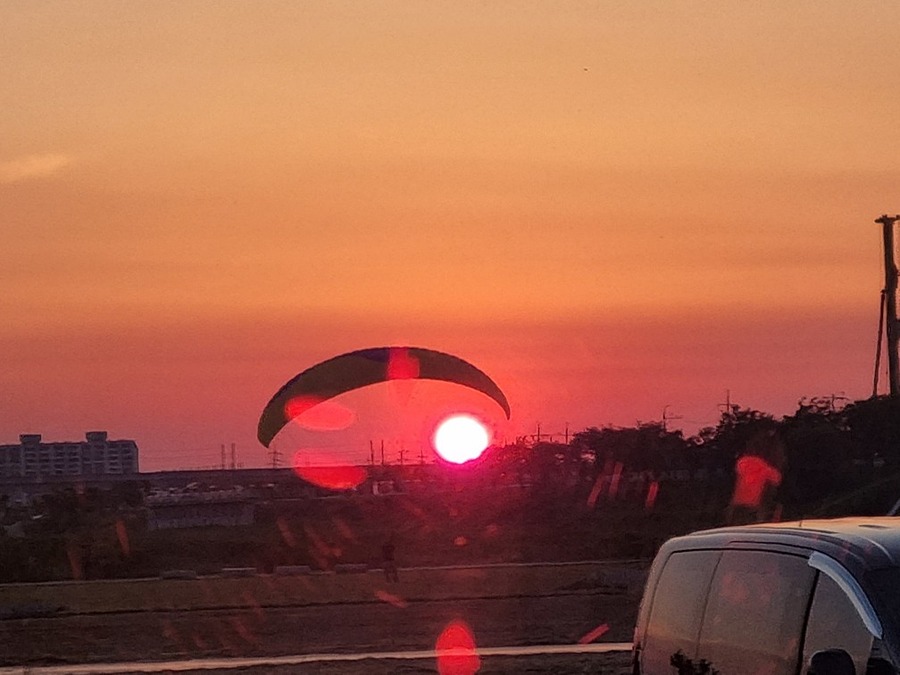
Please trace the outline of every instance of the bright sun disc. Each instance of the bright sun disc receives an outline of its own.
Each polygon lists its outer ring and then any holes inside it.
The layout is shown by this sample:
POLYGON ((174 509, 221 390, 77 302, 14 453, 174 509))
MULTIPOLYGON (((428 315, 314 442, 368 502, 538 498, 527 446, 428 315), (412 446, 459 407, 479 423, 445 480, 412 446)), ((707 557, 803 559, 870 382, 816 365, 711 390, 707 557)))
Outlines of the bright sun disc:
POLYGON ((443 420, 438 426, 433 437, 433 446, 440 457, 449 462, 461 464, 477 458, 483 453, 490 443, 490 435, 488 429, 477 419, 469 415, 454 415, 443 420))

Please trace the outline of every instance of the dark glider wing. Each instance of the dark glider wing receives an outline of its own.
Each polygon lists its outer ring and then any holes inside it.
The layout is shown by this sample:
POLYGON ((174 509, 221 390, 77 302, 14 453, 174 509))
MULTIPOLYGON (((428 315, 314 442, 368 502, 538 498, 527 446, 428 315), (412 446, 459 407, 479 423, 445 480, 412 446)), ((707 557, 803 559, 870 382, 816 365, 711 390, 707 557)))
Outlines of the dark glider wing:
POLYGON ((359 388, 394 379, 424 379, 451 382, 482 392, 496 402, 510 418, 510 407, 505 395, 490 377, 470 363, 453 355, 429 349, 413 347, 380 347, 360 350, 344 354, 322 362, 300 373, 284 385, 267 404, 259 420, 257 437, 266 448, 278 432, 293 418, 320 402, 359 388))

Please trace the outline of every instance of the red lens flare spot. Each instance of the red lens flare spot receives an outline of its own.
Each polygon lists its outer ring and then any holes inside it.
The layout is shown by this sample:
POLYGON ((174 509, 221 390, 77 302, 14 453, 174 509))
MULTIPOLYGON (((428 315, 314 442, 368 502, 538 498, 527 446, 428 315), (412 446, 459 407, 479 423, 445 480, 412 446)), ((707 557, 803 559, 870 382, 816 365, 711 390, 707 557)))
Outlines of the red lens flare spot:
POLYGON ((119 542, 122 553, 127 558, 130 554, 130 548, 128 534, 125 524, 121 518, 116 520, 115 526, 117 538, 119 542))
POLYGON ((772 522, 780 522, 782 518, 783 505, 780 503, 776 503, 775 507, 771 518, 772 522))
POLYGON ((279 516, 276 520, 276 524, 280 532, 285 543, 291 548, 297 548, 297 541, 291 529, 287 520, 284 516, 279 516))
POLYGON ((298 396, 290 399, 285 403, 284 409, 285 415, 288 419, 293 420, 322 401, 318 398, 313 396, 298 396))
POLYGON ((375 591, 375 597, 380 600, 401 609, 407 607, 408 603, 401 597, 381 589, 375 591))
POLYGON ((605 623, 598 626, 583 636, 578 640, 579 644, 590 644, 609 631, 609 625, 605 623))
POLYGON ((73 580, 82 580, 84 577, 80 549, 72 542, 70 542, 67 547, 67 554, 69 561, 73 580))
POLYGON ((408 350, 403 348, 391 349, 387 366, 387 379, 391 380, 404 379, 413 379, 418 377, 420 373, 420 367, 419 362, 414 356, 410 355, 408 350))
POLYGON ((616 462, 609 487, 609 498, 614 501, 617 495, 623 471, 623 462, 616 462))
POLYGON ((488 428, 476 418, 470 415, 454 415, 445 419, 438 425, 433 437, 433 446, 438 455, 446 461, 457 464, 461 464, 479 458, 491 443, 491 437, 488 428))
POLYGON ((402 348, 395 348, 390 350, 386 371, 386 375, 389 382, 389 394, 393 401, 403 409, 409 405, 416 387, 416 380, 420 373, 420 365, 418 359, 410 354, 408 349, 402 348))
POLYGON ((782 480, 781 471, 762 457, 754 455, 744 455, 736 461, 736 481, 731 505, 753 509, 761 506, 764 493, 769 486, 776 487, 780 485, 782 480))
POLYGON ((650 484, 648 488, 647 495, 645 501, 645 509, 649 511, 654 508, 659 489, 659 485, 658 481, 653 480, 650 484))
POLYGON ((348 428, 356 422, 356 415, 354 411, 338 402, 330 399, 321 400, 314 397, 301 397, 291 398, 285 405, 285 414, 287 418, 294 421, 302 427, 312 431, 340 431, 348 428))
POLYGON ((436 642, 437 668, 439 675, 474 675, 480 668, 480 658, 476 650, 476 645, 473 634, 467 625, 461 621, 452 621, 442 632, 436 642))
POLYGON ((465 536, 457 536, 454 540, 454 545, 458 547, 463 547, 467 545, 468 541, 465 536))
POLYGON ((319 487, 336 491, 352 490, 362 484, 367 479, 367 472, 365 467, 352 465, 338 465, 329 460, 327 454, 304 451, 298 451, 293 457, 293 469, 296 475, 302 479, 319 487))
POLYGON ((604 474, 598 474, 587 500, 587 504, 591 509, 595 506, 603 488, 604 480, 604 474))
POLYGON ((240 617, 230 617, 230 623, 235 632, 246 642, 252 644, 256 644, 258 641, 251 631, 240 617))

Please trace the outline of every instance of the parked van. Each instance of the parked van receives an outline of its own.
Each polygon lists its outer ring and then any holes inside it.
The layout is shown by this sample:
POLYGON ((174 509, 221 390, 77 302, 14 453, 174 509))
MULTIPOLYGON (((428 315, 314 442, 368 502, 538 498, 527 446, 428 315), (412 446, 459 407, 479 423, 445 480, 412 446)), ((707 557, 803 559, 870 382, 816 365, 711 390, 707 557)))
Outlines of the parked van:
POLYGON ((896 518, 867 518, 757 525, 710 530, 672 539, 662 546, 651 568, 636 624, 633 656, 634 675, 864 675, 897 674, 900 663, 900 521, 896 518))

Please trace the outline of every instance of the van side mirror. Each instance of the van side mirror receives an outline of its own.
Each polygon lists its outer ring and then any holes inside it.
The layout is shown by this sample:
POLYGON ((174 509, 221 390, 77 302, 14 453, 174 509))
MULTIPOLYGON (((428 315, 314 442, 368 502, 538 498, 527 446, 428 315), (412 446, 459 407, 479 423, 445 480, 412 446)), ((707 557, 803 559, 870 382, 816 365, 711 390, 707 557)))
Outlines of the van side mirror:
POLYGON ((806 675, 856 675, 855 668, 853 661, 849 654, 845 650, 839 649, 828 649, 815 652, 810 659, 806 675))

